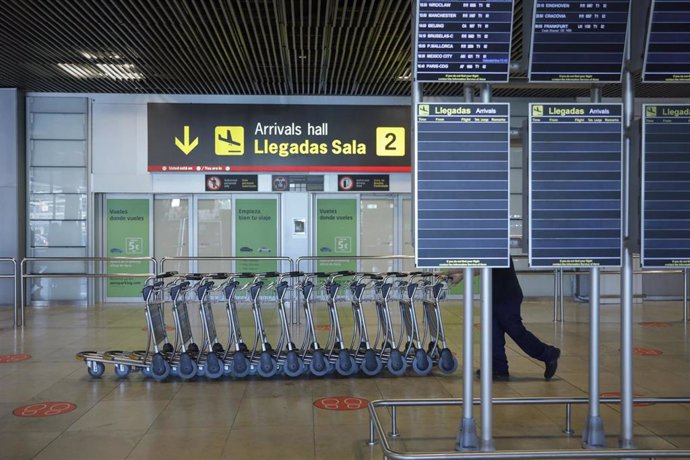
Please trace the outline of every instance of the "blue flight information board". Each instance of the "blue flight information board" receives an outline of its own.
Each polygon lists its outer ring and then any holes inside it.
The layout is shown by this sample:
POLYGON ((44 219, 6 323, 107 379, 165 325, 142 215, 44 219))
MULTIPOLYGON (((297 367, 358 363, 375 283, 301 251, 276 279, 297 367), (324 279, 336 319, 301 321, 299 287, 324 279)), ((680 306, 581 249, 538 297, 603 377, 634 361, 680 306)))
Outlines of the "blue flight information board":
POLYGON ((476 0, 471 2, 454 0, 452 1, 419 1, 417 12, 417 61, 416 72, 417 80, 421 82, 507 82, 509 77, 510 53, 512 33, 513 0, 476 0))
POLYGON ((567 267, 620 266, 622 253, 622 155, 623 145, 622 104, 541 104, 529 104, 529 261, 531 267, 567 267))
POLYGON ((532 21, 532 35, 528 81, 541 82, 621 82, 622 74, 627 26, 631 4, 631 0, 608 0, 597 2, 574 0, 563 0, 559 1, 536 1, 532 21))
POLYGON ((417 152, 414 172, 415 188, 415 234, 416 266, 426 268, 471 267, 509 267, 509 193, 510 113, 509 104, 435 103, 416 105, 417 152))
POLYGON ((643 105, 643 142, 642 229, 641 262, 644 267, 690 267, 690 105, 643 105))
POLYGON ((642 76, 644 82, 690 82, 690 0, 653 0, 652 3, 647 37, 645 58, 642 76))

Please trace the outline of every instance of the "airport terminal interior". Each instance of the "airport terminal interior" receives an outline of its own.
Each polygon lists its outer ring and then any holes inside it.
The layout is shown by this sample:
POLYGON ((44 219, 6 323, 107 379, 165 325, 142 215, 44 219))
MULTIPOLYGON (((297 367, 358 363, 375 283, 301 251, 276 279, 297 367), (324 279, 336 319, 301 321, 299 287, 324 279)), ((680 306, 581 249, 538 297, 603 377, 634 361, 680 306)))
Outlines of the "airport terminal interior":
POLYGON ((319 0, 29 1, 0 0, 0 357, 0 459, 97 459, 662 458, 690 458, 690 354, 688 288, 690 213, 690 0, 516 1, 319 0), (504 292, 492 273, 506 273, 512 262, 524 296, 520 314, 528 331, 561 354, 532 356, 506 336, 507 373, 490 374, 492 342, 502 331, 494 320, 504 292))

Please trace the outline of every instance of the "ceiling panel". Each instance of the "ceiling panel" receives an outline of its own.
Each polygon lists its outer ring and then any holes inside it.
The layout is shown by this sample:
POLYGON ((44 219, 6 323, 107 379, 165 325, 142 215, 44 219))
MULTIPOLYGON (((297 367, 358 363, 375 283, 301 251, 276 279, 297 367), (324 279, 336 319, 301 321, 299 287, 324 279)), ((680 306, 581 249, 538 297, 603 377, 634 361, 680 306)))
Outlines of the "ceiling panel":
MULTIPOLYGON (((411 0, 0 0, 0 87, 15 87, 38 92, 76 92, 261 95, 372 95, 405 96, 410 94, 411 50, 411 0)), ((496 85, 493 94, 498 97, 585 97, 590 93, 587 86, 530 85, 524 73, 513 73, 508 85, 496 85)), ((635 75, 636 95, 642 97, 690 97, 690 85, 643 85, 635 75)), ((515 1, 512 58, 516 62, 523 58, 523 15, 522 0, 515 1)), ((436 83, 424 85, 424 94, 436 96, 462 96, 464 89, 460 83, 436 83)), ((620 96, 620 85, 608 85, 603 88, 603 96, 620 96)))

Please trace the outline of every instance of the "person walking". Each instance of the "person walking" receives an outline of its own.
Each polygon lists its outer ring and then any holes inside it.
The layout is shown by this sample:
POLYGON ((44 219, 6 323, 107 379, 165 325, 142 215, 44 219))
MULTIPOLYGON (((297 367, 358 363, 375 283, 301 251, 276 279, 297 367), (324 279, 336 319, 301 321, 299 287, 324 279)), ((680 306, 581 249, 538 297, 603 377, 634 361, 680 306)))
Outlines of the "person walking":
MULTIPOLYGON (((504 338, 506 334, 528 355, 534 359, 544 362, 545 366, 544 376, 545 380, 551 380, 557 371, 561 350, 543 342, 524 326, 521 315, 521 307, 523 299, 523 293, 516 274, 513 261, 511 256, 509 268, 492 268, 492 376, 494 381, 509 381, 510 377, 508 362, 505 349, 506 342, 504 338)), ((452 271, 447 274, 452 284, 457 284, 463 279, 464 271, 452 271)), ((480 376, 480 369, 476 374, 480 376)))

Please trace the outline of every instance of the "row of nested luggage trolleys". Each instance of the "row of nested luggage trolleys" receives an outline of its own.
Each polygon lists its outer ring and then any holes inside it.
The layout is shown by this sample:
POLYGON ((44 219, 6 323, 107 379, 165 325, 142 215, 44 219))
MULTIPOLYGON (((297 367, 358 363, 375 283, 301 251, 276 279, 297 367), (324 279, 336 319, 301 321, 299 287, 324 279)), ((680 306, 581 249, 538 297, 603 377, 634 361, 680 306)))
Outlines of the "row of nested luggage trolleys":
POLYGON ((448 279, 439 273, 417 272, 408 273, 392 272, 378 274, 343 271, 331 273, 293 272, 186 274, 168 272, 147 278, 142 291, 148 335, 146 349, 135 351, 78 352, 77 358, 85 362, 90 376, 98 378, 104 374, 106 364, 111 364, 118 378, 125 378, 133 371, 160 381, 174 375, 184 380, 199 377, 217 379, 225 376, 240 378, 257 375, 266 379, 280 374, 293 378, 309 374, 320 377, 329 375, 352 376, 360 373, 369 376, 381 375, 385 367, 392 375, 402 376, 410 369, 415 375, 429 375, 435 367, 447 375, 457 369, 457 359, 447 346, 440 307, 448 288, 448 279), (280 336, 272 346, 265 328, 262 311, 270 301, 277 308, 280 336), (287 312, 289 306, 300 307, 306 319, 301 346, 296 346, 287 312), (253 345, 243 339, 238 311, 245 305, 252 310, 254 331, 253 345), (324 343, 319 342, 314 312, 324 302, 329 320, 328 336, 324 343), (221 343, 212 307, 222 303, 225 307, 228 335, 221 343), (193 304, 198 304, 202 340, 199 344, 195 341, 189 311, 193 304), (345 332, 340 319, 344 305, 349 303, 353 316, 350 341, 346 342, 345 332), (365 313, 371 314, 371 303, 376 314, 376 337, 368 331, 365 313), (168 336, 166 326, 166 305, 171 312, 175 331, 173 341, 168 336), (399 317, 393 318, 396 303, 399 308, 399 317))

